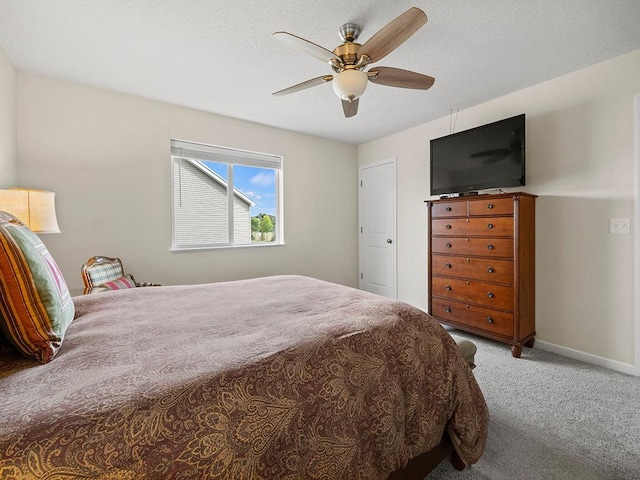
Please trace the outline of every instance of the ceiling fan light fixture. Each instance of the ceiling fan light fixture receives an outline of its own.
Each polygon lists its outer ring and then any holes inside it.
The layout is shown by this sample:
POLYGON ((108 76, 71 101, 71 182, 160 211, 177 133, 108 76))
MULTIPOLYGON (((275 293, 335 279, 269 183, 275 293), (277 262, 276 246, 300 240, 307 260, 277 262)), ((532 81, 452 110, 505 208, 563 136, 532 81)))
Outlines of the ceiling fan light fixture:
POLYGON ((350 102, 360 97, 364 92, 366 88, 368 80, 367 74, 361 71, 352 69, 348 69, 341 72, 334 76, 332 83, 336 95, 342 100, 350 102))

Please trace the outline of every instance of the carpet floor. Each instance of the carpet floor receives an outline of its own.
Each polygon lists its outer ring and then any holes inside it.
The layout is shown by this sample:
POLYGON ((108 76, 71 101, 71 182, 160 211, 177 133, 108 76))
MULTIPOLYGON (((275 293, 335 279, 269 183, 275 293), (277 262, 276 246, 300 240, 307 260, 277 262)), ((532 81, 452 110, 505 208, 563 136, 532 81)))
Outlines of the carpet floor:
POLYGON ((524 348, 521 359, 511 358, 510 346, 454 330, 451 334, 474 341, 478 348, 475 375, 486 399, 490 413, 488 440, 484 454, 478 463, 460 473, 446 460, 428 476, 428 480, 528 480, 565 479, 588 480, 629 480, 640 479, 640 378, 620 373, 574 360, 536 348, 524 348))

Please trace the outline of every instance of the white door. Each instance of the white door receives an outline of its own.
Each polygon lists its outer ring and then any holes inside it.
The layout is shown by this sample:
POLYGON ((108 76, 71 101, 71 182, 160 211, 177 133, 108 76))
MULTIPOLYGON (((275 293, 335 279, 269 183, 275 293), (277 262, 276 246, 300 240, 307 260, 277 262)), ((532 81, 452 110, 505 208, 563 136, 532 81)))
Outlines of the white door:
POLYGON ((386 161, 361 166, 359 172, 359 208, 360 230, 359 254, 360 272, 359 289, 374 293, 391 298, 397 298, 396 283, 396 184, 395 180, 396 162, 394 158, 386 161))

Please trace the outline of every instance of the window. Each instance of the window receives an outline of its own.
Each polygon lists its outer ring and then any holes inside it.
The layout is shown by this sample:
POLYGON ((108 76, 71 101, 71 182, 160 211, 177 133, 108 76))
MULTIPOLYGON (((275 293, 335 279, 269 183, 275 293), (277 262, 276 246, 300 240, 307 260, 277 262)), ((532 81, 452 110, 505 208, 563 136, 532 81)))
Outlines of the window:
POLYGON ((282 199, 282 157, 271 155, 171 139, 172 189, 173 219, 172 224, 172 250, 181 250, 254 245, 271 245, 283 243, 282 199))

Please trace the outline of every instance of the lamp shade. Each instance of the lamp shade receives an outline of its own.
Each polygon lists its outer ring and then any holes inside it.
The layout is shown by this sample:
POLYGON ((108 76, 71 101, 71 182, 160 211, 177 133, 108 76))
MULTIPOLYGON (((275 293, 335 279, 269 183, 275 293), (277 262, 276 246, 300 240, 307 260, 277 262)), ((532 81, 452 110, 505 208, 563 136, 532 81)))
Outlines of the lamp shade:
POLYGON ((0 210, 7 212, 15 216, 35 233, 60 233, 55 210, 55 193, 43 190, 20 188, 0 189, 0 210))
POLYGON ((349 69, 350 70, 345 70, 335 75, 332 81, 334 90, 336 94, 341 100, 352 101, 360 97, 364 92, 366 88, 368 79, 367 74, 359 70, 349 69))

